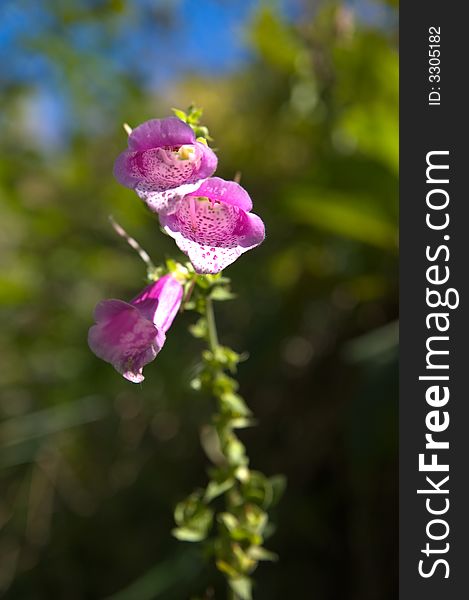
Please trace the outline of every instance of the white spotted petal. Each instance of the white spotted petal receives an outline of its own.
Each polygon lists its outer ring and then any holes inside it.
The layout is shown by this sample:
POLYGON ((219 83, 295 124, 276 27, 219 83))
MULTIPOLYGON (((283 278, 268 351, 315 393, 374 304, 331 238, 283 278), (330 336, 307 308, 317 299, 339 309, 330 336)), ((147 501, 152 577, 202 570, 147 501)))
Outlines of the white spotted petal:
POLYGON ((198 190, 184 197, 179 203, 173 214, 160 216, 160 221, 164 229, 175 241, 178 246, 190 259, 196 271, 201 274, 213 274, 219 272, 232 263, 245 252, 259 245, 265 237, 264 224, 260 218, 243 207, 250 208, 252 204, 246 191, 234 182, 226 182, 219 178, 211 178, 201 185, 198 190))

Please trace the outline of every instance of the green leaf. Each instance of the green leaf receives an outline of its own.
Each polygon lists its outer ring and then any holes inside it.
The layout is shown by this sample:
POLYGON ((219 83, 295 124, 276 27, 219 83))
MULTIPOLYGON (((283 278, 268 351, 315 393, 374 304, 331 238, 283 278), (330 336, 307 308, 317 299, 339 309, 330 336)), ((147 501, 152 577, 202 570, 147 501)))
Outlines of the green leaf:
POLYGON ((211 502, 215 498, 219 496, 227 491, 232 488, 236 479, 230 478, 224 481, 220 482, 214 481, 210 481, 206 489, 204 497, 205 502, 211 502))
POLYGON ((200 288, 205 290, 210 288, 212 284, 208 278, 210 276, 198 276, 196 280, 196 286, 200 288))
POLYGON ((161 278, 164 274, 164 268, 161 266, 157 266, 148 270, 147 277, 149 283, 156 281, 161 278))
POLYGON ((206 339, 208 334, 207 323, 206 319, 202 317, 194 324, 188 327, 190 332, 195 338, 206 339))
POLYGON ((252 533, 262 534, 268 521, 268 517, 266 512, 259 507, 253 504, 246 506, 244 513, 243 525, 245 525, 252 533))
POLYGON ((250 416, 252 413, 241 396, 235 393, 225 393, 221 395, 220 400, 222 404, 222 407, 225 412, 229 412, 233 416, 250 416))
POLYGON ((230 531, 230 537, 234 540, 238 542, 243 542, 247 541, 252 545, 259 545, 263 543, 263 538, 258 534, 247 529, 242 527, 238 527, 230 531))
POLYGON ((188 121, 191 125, 198 125, 203 113, 203 109, 202 108, 191 105, 188 109, 187 113, 188 121))
POLYGON ((248 549, 247 553, 251 558, 257 561, 266 561, 275 562, 279 559, 278 555, 274 553, 267 550, 261 546, 252 546, 248 549))
POLYGON ((174 260, 170 258, 169 257, 166 261, 166 265, 169 272, 172 273, 178 270, 178 263, 174 260))
POLYGON ((269 479, 261 473, 257 471, 251 471, 250 475, 242 485, 243 494, 245 499, 255 503, 264 508, 269 508, 273 502, 274 494, 272 485, 269 479))
POLYGON ((250 470, 245 466, 243 465, 238 467, 235 471, 235 475, 238 480, 243 483, 247 481, 249 479, 250 475, 250 470))
POLYGON ((245 552, 240 544, 232 544, 232 551, 235 557, 238 565, 238 570, 243 573, 247 573, 252 571, 256 565, 256 561, 246 552, 245 552))
POLYGON ((246 577, 239 577, 235 578, 230 578, 229 583, 230 587, 237 596, 243 600, 252 600, 252 583, 250 578, 246 577))
POLYGON ((284 475, 278 474, 269 478, 270 483, 272 487, 273 493, 273 498, 270 506, 275 506, 279 501, 283 495, 286 489, 287 483, 287 479, 284 475))
POLYGON ((235 372, 237 366, 241 359, 240 355, 229 347, 219 346, 214 357, 215 362, 217 362, 223 367, 228 369, 232 372, 235 372))
POLYGON ((186 541, 198 541, 206 537, 213 521, 213 511, 203 503, 203 490, 200 490, 190 495, 190 496, 176 505, 174 512, 174 520, 179 527, 172 533, 179 539, 183 539, 182 535, 186 541))
POLYGON ((236 298, 236 295, 231 292, 230 290, 225 287, 217 286, 210 293, 209 297, 216 301, 225 301, 230 300, 236 298))
POLYGON ((218 373, 213 383, 213 392, 215 396, 220 397, 225 394, 234 393, 238 388, 238 384, 235 380, 224 373, 218 373))
POLYGON ((181 110, 176 108, 173 108, 171 109, 175 116, 182 120, 182 121, 187 122, 187 116, 185 112, 181 110))
POLYGON ((247 464, 248 460, 246 456, 245 447, 234 435, 225 441, 223 449, 226 456, 230 465, 243 465, 247 464))
POLYGON ((198 531, 187 528, 176 528, 172 530, 172 535, 177 539, 181 541, 196 542, 204 540, 206 537, 206 532, 198 531))
POLYGON ((216 561, 216 565, 219 571, 220 571, 225 574, 230 578, 238 578, 239 574, 230 564, 225 561, 221 559, 220 559, 216 561))
POLYGON ((228 531, 232 531, 236 528, 238 527, 239 523, 238 519, 233 515, 231 513, 223 512, 225 513, 220 513, 218 516, 218 520, 222 523, 224 524, 228 531))
POLYGON ((230 426, 234 429, 243 429, 251 427, 256 425, 257 423, 256 419, 251 419, 243 417, 238 417, 240 418, 231 419, 229 423, 230 426))

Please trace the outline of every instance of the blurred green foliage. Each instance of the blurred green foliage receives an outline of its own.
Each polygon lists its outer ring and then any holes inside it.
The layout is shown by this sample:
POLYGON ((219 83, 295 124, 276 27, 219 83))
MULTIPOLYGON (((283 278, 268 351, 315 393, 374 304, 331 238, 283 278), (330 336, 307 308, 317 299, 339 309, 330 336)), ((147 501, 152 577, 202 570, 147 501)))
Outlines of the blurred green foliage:
MULTIPOLYGON (((206 479, 198 432, 211 415, 213 404, 189 389, 200 344, 187 333, 188 315, 179 316, 158 359, 147 368, 143 386, 129 384, 91 354, 85 341, 95 303, 106 297, 130 298, 144 285, 145 268, 107 223, 111 213, 157 261, 176 252, 173 243, 159 233, 157 222, 130 191, 122 188, 111 178, 113 160, 126 144, 121 124, 169 115, 172 106, 200 105, 220 156, 219 176, 230 178, 239 173, 268 229, 265 243, 229 268, 237 298, 217 307, 221 341, 251 356, 239 369, 241 389, 260 425, 240 433, 255 467, 268 474, 286 473, 289 486, 275 517, 278 527, 268 546, 282 557, 279 563, 258 568, 255 599, 389 599, 396 597, 396 525, 397 269, 398 69, 393 10, 387 27, 366 26, 350 7, 337 2, 304 3, 299 19, 286 20, 271 2, 258 2, 242 35, 252 57, 240 70, 222 76, 191 72, 153 92, 136 73, 116 69, 104 50, 122 23, 132 29, 137 7, 129 2, 46 2, 56 21, 46 36, 25 35, 23 43, 54 64, 62 95, 68 100, 68 139, 53 148, 41 143, 41 116, 29 111, 36 92, 33 84, 5 82, 0 99, 0 215, 1 389, 0 412, 0 588, 13 599, 102 598, 125 600, 224 598, 224 589, 207 590, 207 582, 217 580, 194 549, 171 538, 173 504, 206 479), (98 28, 103 53, 69 44, 70 26, 85 21, 98 28)), ((160 27, 171 26, 171 2, 148 16, 160 27)))

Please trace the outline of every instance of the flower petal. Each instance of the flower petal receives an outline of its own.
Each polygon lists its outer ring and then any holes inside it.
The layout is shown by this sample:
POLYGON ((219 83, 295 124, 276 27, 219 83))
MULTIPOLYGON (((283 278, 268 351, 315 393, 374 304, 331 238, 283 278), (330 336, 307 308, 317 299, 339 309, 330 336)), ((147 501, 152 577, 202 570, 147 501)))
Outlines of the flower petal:
POLYGON ((212 149, 206 145, 200 142, 196 142, 195 145, 201 151, 202 157, 201 161, 200 166, 197 172, 197 177, 200 179, 205 179, 211 176, 216 170, 218 162, 218 158, 212 149))
POLYGON ((159 330, 165 333, 171 325, 180 307, 183 296, 183 286, 170 274, 162 277, 156 282, 149 285, 135 298, 130 302, 133 306, 137 307, 141 314, 154 323, 159 330))
POLYGON ((198 173, 204 154, 200 146, 188 145, 183 147, 193 149, 189 159, 182 159, 177 151, 160 148, 155 148, 144 151, 129 152, 125 151, 117 158, 114 167, 114 174, 119 182, 129 187, 136 187, 142 181, 156 191, 165 190, 189 182, 200 179, 198 173))
POLYGON ((120 184, 135 190, 139 197, 144 200, 152 211, 169 215, 177 209, 177 204, 185 195, 197 190, 201 183, 214 172, 217 166, 217 157, 209 147, 195 139, 195 135, 191 127, 176 117, 170 117, 166 119, 156 119, 146 122, 134 129, 129 137, 129 147, 117 157, 114 166, 114 175, 120 184))
POLYGON ((133 189, 141 178, 141 173, 135 168, 134 164, 137 153, 126 150, 120 154, 115 161, 113 169, 113 173, 118 182, 126 187, 133 189))
POLYGON ((173 214, 177 209, 180 202, 187 194, 197 189, 200 185, 200 181, 193 183, 187 183, 174 188, 159 191, 155 190, 154 185, 140 182, 135 189, 139 197, 144 201, 151 211, 163 215, 173 214))
POLYGON ((165 341, 165 334, 156 327, 152 322, 145 318, 137 308, 125 302, 118 300, 105 300, 98 304, 95 311, 96 324, 90 328, 88 335, 88 343, 92 351, 100 358, 113 365, 115 369, 131 381, 138 382, 143 381, 142 367, 155 358, 165 341))
POLYGON ((135 128, 129 136, 128 144, 130 150, 138 151, 142 151, 154 148, 168 146, 179 146, 185 144, 192 144, 195 140, 195 135, 191 127, 178 118, 174 116, 162 119, 153 119, 145 122, 135 128))
POLYGON ((188 194, 197 190, 203 181, 203 177, 211 175, 217 164, 216 155, 202 143, 198 142, 194 145, 187 148, 193 149, 189 159, 181 159, 177 152, 160 148, 156 148, 141 152, 135 152, 125 151, 116 159, 114 167, 114 175, 121 184, 135 190, 140 198, 145 201, 148 206, 152 211, 165 214, 170 214, 176 210, 178 201, 188 194))
POLYGON ((164 229, 176 242, 181 251, 188 255, 197 273, 217 273, 236 260, 240 255, 261 243, 265 236, 264 224, 258 216, 244 211, 238 207, 194 199, 190 202, 191 197, 187 197, 180 203, 176 213, 168 216, 161 216, 160 221, 164 229))
POLYGON ((237 183, 233 181, 227 181, 217 177, 211 177, 204 182, 196 191, 189 195, 204 197, 217 201, 224 204, 237 207, 247 211, 252 210, 252 201, 247 191, 237 183))

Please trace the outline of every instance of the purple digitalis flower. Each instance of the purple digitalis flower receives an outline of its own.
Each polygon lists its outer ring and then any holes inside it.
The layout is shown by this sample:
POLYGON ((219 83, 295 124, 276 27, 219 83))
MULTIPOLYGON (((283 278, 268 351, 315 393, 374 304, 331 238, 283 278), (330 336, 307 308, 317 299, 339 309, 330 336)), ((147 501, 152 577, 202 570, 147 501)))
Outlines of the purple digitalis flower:
POLYGON ((263 222, 257 215, 250 213, 252 202, 247 192, 237 183, 214 177, 207 180, 196 190, 186 195, 173 214, 160 216, 160 222, 166 232, 175 239, 177 245, 190 259, 197 273, 204 274, 216 274, 232 263, 243 253, 259 245, 265 239, 265 230, 263 222))
POLYGON ((217 166, 217 157, 207 145, 197 140, 191 127, 175 116, 162 119, 155 119, 145 122, 134 129, 129 136, 128 149, 119 155, 114 164, 114 174, 119 183, 136 191, 139 197, 144 200, 152 211, 162 214, 169 214, 175 211, 179 200, 186 194, 195 190, 203 180, 213 174, 217 166))
POLYGON ((140 294, 128 303, 120 300, 113 299, 101 301, 96 307, 94 315, 96 322, 90 329, 88 335, 88 345, 97 356, 110 364, 129 381, 139 384, 144 378, 142 371, 144 366, 155 359, 165 342, 166 334, 178 311, 183 297, 183 286, 171 275, 165 275, 155 282, 145 287, 140 294))

